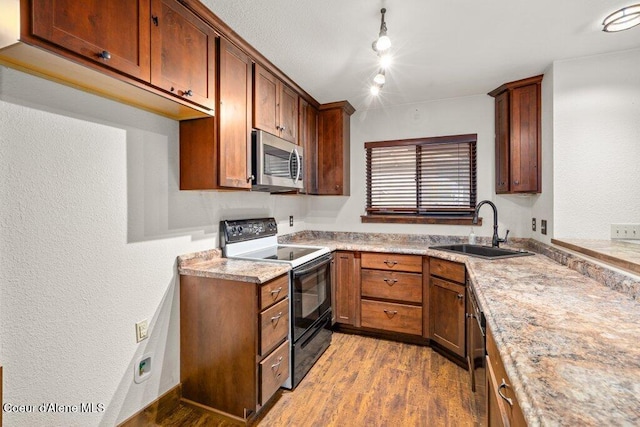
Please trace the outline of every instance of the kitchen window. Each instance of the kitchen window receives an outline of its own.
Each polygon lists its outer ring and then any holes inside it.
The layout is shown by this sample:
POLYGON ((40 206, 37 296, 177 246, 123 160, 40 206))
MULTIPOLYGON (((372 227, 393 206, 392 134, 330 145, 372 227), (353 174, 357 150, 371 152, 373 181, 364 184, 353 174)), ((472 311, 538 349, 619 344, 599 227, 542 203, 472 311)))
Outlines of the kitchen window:
POLYGON ((362 222, 444 223, 453 224, 470 224, 476 204, 476 152, 477 134, 467 134, 402 140, 369 142, 365 143, 366 157, 366 215, 362 216, 362 222))

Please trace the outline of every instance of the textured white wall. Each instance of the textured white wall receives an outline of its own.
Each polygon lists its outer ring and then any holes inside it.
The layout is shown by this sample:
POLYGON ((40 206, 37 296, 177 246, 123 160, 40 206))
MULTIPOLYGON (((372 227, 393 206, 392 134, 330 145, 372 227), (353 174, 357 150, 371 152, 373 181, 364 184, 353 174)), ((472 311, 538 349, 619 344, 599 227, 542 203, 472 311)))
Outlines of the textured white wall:
POLYGON ((554 238, 588 238, 609 239, 611 223, 640 223, 640 71, 640 48, 628 51, 564 61, 554 62, 554 103, 553 108, 554 130, 554 238))
POLYGON ((553 192, 554 188, 553 173, 553 109, 554 87, 553 66, 551 66, 545 71, 542 86, 541 94, 542 102, 542 134, 541 138, 542 170, 541 174, 542 184, 542 192, 534 196, 531 215, 532 218, 536 218, 536 231, 531 231, 531 237, 545 243, 549 244, 553 235, 554 226, 553 207, 553 192), (541 220, 547 220, 547 235, 541 234, 541 220))
POLYGON ((170 120, 0 66, 0 303, 1 361, 4 367, 4 402, 19 405, 36 405, 36 413, 4 414, 5 426, 67 426, 114 425, 130 416, 179 382, 179 300, 176 255, 217 247, 219 219, 275 215, 283 232, 302 230, 307 209, 305 198, 241 192, 182 192, 178 190, 178 123, 170 120), (105 404, 104 413, 38 413, 37 406, 43 403, 70 405, 89 402, 105 404), (152 353, 153 376, 141 385, 133 383, 133 365, 140 354, 152 353), (146 318, 150 323, 150 338, 137 345, 134 324, 146 318), (298 218, 295 227, 288 227, 288 215, 298 218))
MULTIPOLYGON (((307 218, 307 227, 313 229, 347 231, 460 235, 467 236, 470 231, 470 226, 383 224, 362 224, 360 218, 365 208, 365 156, 364 143, 371 141, 474 133, 478 133, 478 167, 477 172, 478 200, 491 199, 498 207, 501 237, 508 228, 511 236, 530 237, 529 226, 532 196, 496 196, 494 189, 494 99, 486 95, 475 96, 358 111, 351 117, 351 197, 327 197, 309 198, 309 214, 307 218)), ((492 236, 493 216, 490 207, 483 207, 480 215, 484 218, 482 228, 474 227, 475 234, 482 236, 492 236)))

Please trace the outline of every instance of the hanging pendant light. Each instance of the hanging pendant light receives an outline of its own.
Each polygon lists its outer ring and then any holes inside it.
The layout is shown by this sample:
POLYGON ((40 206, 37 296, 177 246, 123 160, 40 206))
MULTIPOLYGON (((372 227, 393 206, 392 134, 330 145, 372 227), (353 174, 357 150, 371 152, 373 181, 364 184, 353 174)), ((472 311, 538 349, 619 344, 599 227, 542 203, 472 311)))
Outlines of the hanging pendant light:
POLYGON ((381 8, 381 22, 379 34, 378 39, 374 43, 374 50, 377 52, 383 52, 387 50, 391 47, 391 41, 387 34, 387 30, 386 23, 384 17, 386 12, 386 8, 381 8))
POLYGON ((604 32, 616 32, 626 30, 634 27, 640 24, 640 4, 635 4, 635 5, 624 7, 612 13, 605 18, 602 23, 604 32))
POLYGON ((381 8, 381 22, 378 37, 372 44, 372 48, 377 54, 379 58, 379 65, 380 69, 373 79, 373 84, 370 88, 370 92, 373 96, 377 96, 385 83, 386 83, 386 77, 385 72, 391 64, 391 56, 389 51, 391 46, 391 41, 387 33, 387 27, 385 19, 386 8, 381 8))

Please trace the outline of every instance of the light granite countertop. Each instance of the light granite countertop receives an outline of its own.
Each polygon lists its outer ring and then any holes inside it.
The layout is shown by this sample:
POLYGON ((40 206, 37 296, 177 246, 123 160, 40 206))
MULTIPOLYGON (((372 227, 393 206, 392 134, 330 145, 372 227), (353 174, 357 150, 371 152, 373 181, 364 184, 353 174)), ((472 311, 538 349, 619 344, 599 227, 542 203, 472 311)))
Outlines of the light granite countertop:
MULTIPOLYGON (((516 239, 515 245, 540 252, 536 255, 492 261, 430 249, 433 244, 458 242, 447 236, 411 237, 356 233, 340 233, 305 232, 282 238, 284 242, 328 247, 332 250, 387 252, 427 255, 464 263, 485 315, 526 420, 530 426, 565 425, 596 426, 606 425, 633 426, 640 424, 640 306, 634 298, 640 286, 640 280, 610 274, 554 247, 516 239), (624 286, 617 286, 620 281, 626 282, 624 286)), ((258 264, 269 264, 252 262, 250 267, 235 263, 210 260, 205 274, 201 270, 198 275, 209 274, 221 267, 221 274, 231 274, 234 270, 244 278, 266 281, 274 271, 266 271, 258 277, 258 264)), ((189 267, 189 260, 180 274, 191 274, 200 269, 199 261, 189 267)))
POLYGON ((552 243, 592 257, 626 270, 636 274, 640 274, 640 240, 605 240, 583 239, 553 239, 552 243))
POLYGON ((261 284, 288 272, 291 268, 289 264, 279 263, 229 259, 221 257, 221 252, 218 248, 212 250, 183 255, 178 257, 178 274, 238 281, 251 282, 261 284))

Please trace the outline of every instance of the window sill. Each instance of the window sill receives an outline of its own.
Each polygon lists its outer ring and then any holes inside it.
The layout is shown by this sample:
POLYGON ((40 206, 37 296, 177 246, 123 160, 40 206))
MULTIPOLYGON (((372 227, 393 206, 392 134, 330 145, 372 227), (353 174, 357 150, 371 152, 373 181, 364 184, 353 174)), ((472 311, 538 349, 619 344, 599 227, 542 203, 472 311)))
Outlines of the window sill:
POLYGON ((482 218, 478 218, 478 223, 473 225, 472 218, 450 217, 431 217, 416 215, 361 215, 361 223, 390 223, 413 224, 434 224, 455 225, 459 225, 482 226, 482 218))

